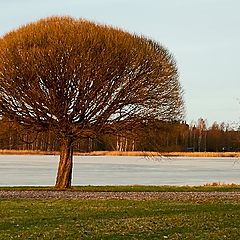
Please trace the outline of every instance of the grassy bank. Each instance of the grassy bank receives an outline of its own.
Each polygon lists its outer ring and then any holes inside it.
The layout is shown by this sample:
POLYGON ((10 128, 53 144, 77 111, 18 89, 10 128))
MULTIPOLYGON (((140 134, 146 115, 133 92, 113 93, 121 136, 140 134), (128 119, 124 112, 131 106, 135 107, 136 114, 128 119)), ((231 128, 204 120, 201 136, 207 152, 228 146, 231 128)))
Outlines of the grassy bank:
MULTIPOLYGON (((86 152, 88 153, 76 152, 73 154, 77 155, 90 156, 157 156, 176 157, 233 157, 237 158, 240 157, 240 152, 161 152, 150 152, 132 151, 128 152, 114 151, 96 151, 92 152, 86 152)), ((0 154, 5 155, 53 155, 57 155, 60 153, 57 151, 41 151, 21 150, 0 150, 0 154)))
POLYGON ((97 156, 105 156, 103 155, 110 156, 159 156, 178 157, 240 157, 240 152, 142 152, 134 151, 130 152, 110 151, 98 151, 94 152, 84 153, 84 155, 97 156))
MULTIPOLYGON (((168 185, 162 186, 152 186, 140 185, 118 186, 74 186, 70 189, 64 190, 66 191, 70 191, 93 192, 233 192, 240 191, 240 185, 236 184, 211 183, 201 186, 166 186, 168 185)), ((53 187, 37 187, 21 186, 19 187, 0 187, 0 190, 11 191, 47 191, 60 191, 53 187)))
POLYGON ((118 200, 53 200, 8 199, 0 201, 0 239, 235 239, 240 239, 240 203, 235 200, 207 200, 203 202, 196 201, 166 201, 156 200, 140 201, 118 200))
POLYGON ((0 155, 59 155, 59 152, 57 151, 42 151, 26 150, 0 150, 0 155))

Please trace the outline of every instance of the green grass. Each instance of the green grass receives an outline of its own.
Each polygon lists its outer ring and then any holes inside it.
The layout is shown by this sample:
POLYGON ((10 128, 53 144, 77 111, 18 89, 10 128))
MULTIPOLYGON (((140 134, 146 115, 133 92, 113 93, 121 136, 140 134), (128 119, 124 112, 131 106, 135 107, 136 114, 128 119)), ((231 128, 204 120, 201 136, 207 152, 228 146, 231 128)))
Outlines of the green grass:
MULTIPOLYGON (((146 186, 142 185, 124 186, 75 186, 70 189, 69 189, 65 191, 73 191, 94 192, 212 192, 214 191, 221 192, 240 191, 240 185, 221 185, 215 184, 217 185, 201 186, 146 186)), ((58 191, 56 188, 52 187, 33 187, 25 186, 27 187, 21 186, 23 187, 0 187, 0 190, 20 190, 18 191, 25 190, 33 190, 37 191, 41 190, 43 191, 47 191, 51 190, 58 191)))
POLYGON ((240 239, 240 203, 235 200, 206 200, 202 202, 197 201, 166 201, 154 200, 140 201, 118 200, 55 200, 5 199, 0 201, 0 240, 17 239, 235 239, 240 239))

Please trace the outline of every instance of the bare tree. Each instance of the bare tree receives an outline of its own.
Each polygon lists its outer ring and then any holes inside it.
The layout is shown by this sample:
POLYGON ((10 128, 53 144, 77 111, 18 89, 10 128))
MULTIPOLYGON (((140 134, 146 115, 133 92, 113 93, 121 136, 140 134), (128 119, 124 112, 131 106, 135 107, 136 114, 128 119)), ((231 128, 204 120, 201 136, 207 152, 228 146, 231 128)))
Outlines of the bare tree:
POLYGON ((82 19, 78 20, 68 17, 52 17, 29 24, 7 34, 0 39, 0 114, 18 123, 27 129, 36 132, 51 131, 58 135, 61 142, 60 158, 56 182, 56 188, 67 188, 71 186, 72 164, 73 144, 78 138, 91 137, 100 132, 111 132, 132 130, 141 123, 150 119, 159 119, 169 121, 183 119, 183 108, 182 91, 179 83, 176 64, 171 54, 158 43, 144 37, 131 34, 115 28, 90 22, 82 19))
POLYGON ((207 134, 206 136, 207 133, 206 128, 207 130, 206 125, 206 120, 202 119, 204 118, 199 118, 198 121, 197 128, 199 133, 198 134, 198 149, 199 153, 201 151, 202 139, 204 136, 204 151, 206 151, 206 138, 207 134))

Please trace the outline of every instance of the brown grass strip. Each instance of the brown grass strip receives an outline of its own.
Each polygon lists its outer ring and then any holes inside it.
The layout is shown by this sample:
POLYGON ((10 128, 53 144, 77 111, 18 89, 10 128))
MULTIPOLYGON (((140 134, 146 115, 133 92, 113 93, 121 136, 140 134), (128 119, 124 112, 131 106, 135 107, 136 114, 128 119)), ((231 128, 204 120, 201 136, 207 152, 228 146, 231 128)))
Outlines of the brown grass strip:
MULTIPOLYGON (((228 157, 239 158, 240 156, 240 152, 162 152, 140 151, 94 151, 92 152, 75 152, 75 155, 94 156, 150 156, 148 157, 155 156, 159 156, 178 157, 228 157)), ((22 150, 0 150, 0 154, 4 155, 59 155, 59 151, 42 151, 22 150)))

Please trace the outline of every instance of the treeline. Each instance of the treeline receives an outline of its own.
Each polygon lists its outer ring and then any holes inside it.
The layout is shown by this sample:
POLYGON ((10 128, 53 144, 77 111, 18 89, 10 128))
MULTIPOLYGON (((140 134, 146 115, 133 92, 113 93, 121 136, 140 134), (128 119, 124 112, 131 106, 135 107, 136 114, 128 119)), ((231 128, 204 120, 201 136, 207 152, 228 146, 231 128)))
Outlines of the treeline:
MULTIPOLYGON (((159 151, 163 152, 180 151, 218 152, 227 151, 231 152, 240 151, 240 131, 231 128, 228 124, 222 123, 214 123, 209 127, 207 128, 206 123, 203 119, 199 119, 196 123, 187 124, 184 122, 167 122, 157 121, 144 124, 142 128, 133 134, 128 132, 116 135, 100 134, 92 138, 83 138, 76 142, 73 149, 80 152, 99 151, 159 151)), ((0 120, 0 149, 17 150, 29 150, 52 151, 59 151, 60 147, 59 138, 50 132, 38 133, 38 134, 21 130, 19 127, 8 121, 0 120)))

